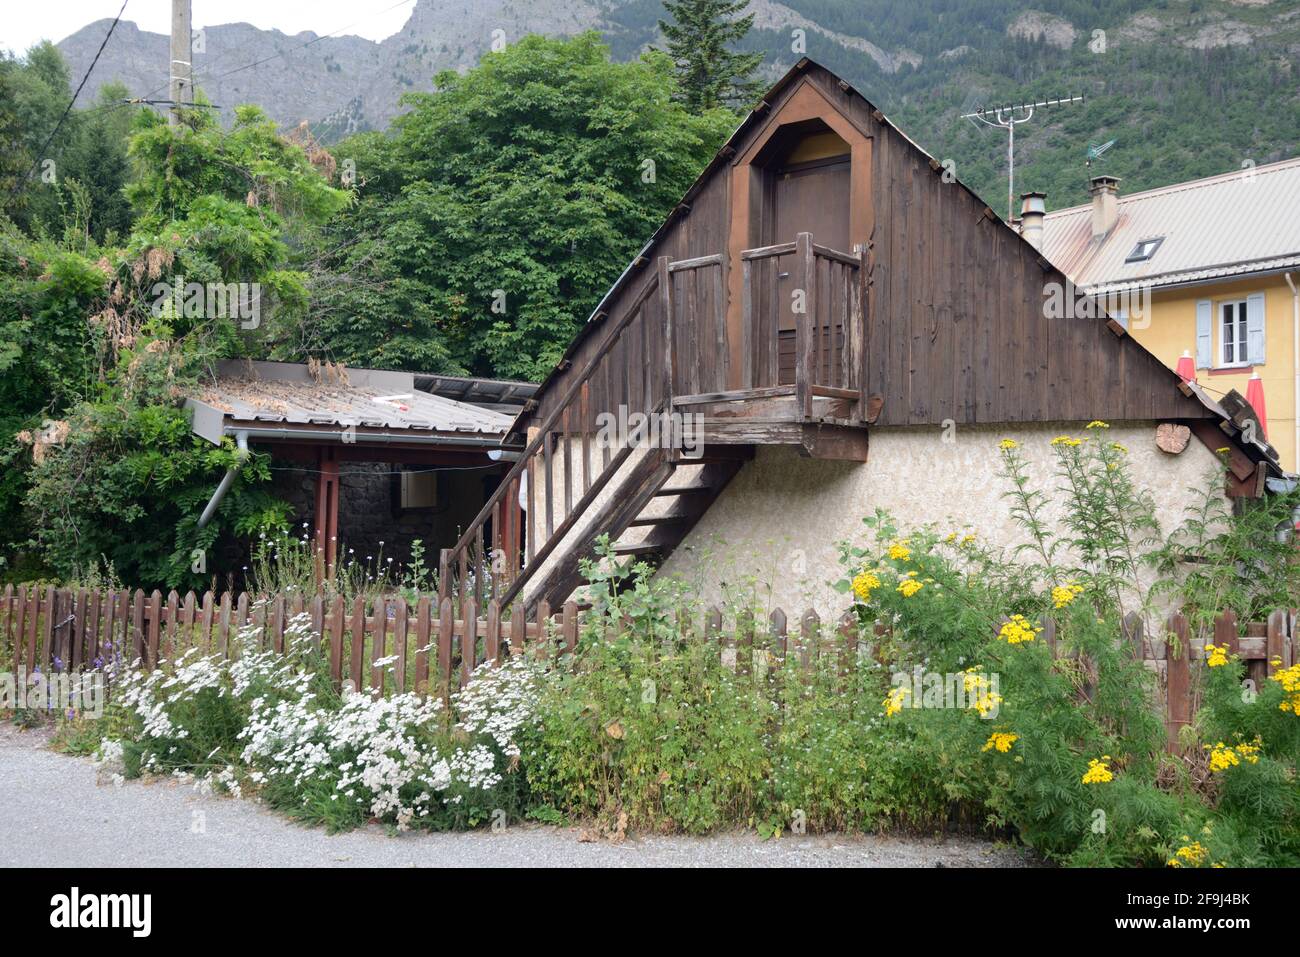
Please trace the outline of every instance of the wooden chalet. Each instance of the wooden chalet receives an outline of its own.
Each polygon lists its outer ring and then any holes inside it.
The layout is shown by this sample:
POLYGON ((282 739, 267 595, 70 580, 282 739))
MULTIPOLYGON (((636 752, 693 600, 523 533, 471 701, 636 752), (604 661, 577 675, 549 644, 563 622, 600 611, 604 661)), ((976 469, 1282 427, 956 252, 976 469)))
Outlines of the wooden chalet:
MULTIPOLYGON (((803 60, 771 88, 616 282, 511 429, 527 441, 524 453, 456 546, 443 554, 444 588, 502 601, 561 602, 579 583, 578 564, 601 534, 619 542, 618 555, 662 558, 677 546, 757 448, 782 445, 814 459, 867 461, 873 433, 893 428, 1114 419, 1219 425, 1220 415, 1139 344, 1108 319, 1048 319, 1044 312, 1044 286, 1066 280, 1044 257, 845 82, 812 61, 803 60), (597 442, 599 416, 622 408, 631 412, 703 414, 703 458, 688 459, 679 450, 597 442)), ((1253 452, 1242 452, 1241 487, 1256 488, 1256 472, 1276 467, 1253 452)))

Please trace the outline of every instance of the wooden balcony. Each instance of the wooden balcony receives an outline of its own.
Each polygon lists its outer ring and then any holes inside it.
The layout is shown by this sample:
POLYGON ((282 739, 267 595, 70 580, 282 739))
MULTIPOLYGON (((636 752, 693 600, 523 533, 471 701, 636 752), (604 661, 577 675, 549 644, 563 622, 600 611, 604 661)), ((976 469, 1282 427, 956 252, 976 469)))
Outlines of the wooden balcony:
MULTIPOLYGON (((809 454, 856 458, 865 452, 864 438, 836 432, 863 428, 867 402, 862 390, 865 293, 861 253, 848 253, 819 245, 809 233, 802 233, 791 242, 743 251, 741 258, 742 282, 740 388, 673 393, 671 400, 673 410, 705 415, 705 444, 783 444, 803 447, 809 454), (810 435, 820 440, 810 445, 810 435)), ((661 263, 660 285, 671 290, 666 312, 674 322, 686 320, 697 334, 700 330, 701 290, 710 291, 710 283, 683 281, 682 273, 721 268, 721 257, 661 263)), ((727 381, 710 364, 711 357, 730 355, 725 317, 716 316, 716 347, 700 350, 702 371, 714 372, 713 381, 727 381)), ((676 367, 682 357, 675 351, 670 359, 676 367)), ((674 335, 680 349, 683 337, 674 335)))
POLYGON ((866 459, 862 360, 864 291, 862 257, 818 245, 807 232, 791 242, 743 252, 741 259, 743 286, 738 348, 734 350, 725 293, 728 262, 720 254, 675 261, 660 257, 655 270, 619 316, 611 316, 597 346, 541 400, 521 456, 453 549, 443 551, 441 565, 442 588, 463 600, 538 603, 563 601, 579 581, 578 565, 602 533, 617 541, 623 532, 650 529, 644 538, 620 544, 615 554, 665 557, 689 532, 694 523, 759 445, 789 445, 814 458, 866 459), (636 414, 656 418, 694 415, 691 439, 703 449, 698 458, 673 445, 653 444, 627 433, 610 443, 603 422, 636 414), (742 368, 733 376, 732 355, 739 353, 742 368), (675 503, 666 512, 655 504, 667 498, 675 503))

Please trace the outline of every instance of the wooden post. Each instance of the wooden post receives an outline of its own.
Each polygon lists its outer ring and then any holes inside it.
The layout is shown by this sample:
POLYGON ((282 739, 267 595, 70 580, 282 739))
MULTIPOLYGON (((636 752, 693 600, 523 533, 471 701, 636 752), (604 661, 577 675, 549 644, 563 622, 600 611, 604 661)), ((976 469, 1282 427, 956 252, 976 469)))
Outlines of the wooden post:
POLYGON ((317 584, 332 580, 337 554, 339 492, 339 467, 334 448, 329 446, 321 446, 318 452, 319 470, 315 518, 316 523, 315 550, 317 584))
POLYGON ((1167 748, 1172 754, 1179 751, 1179 730, 1190 722, 1190 671, 1189 664, 1192 652, 1190 641, 1190 632, 1187 619, 1180 613, 1175 613, 1168 620, 1168 631, 1174 640, 1167 639, 1166 659, 1167 663, 1166 680, 1167 701, 1166 706, 1167 748))
POLYGON ((797 235, 796 240, 794 292, 803 294, 802 310, 793 310, 796 331, 795 342, 795 383, 796 405, 799 414, 806 419, 811 419, 813 412, 813 372, 812 368, 813 322, 815 315, 815 261, 811 234, 804 232, 797 235))
POLYGON ((672 279, 669 269, 669 258, 661 255, 657 260, 657 279, 664 324, 664 364, 662 369, 664 406, 665 413, 672 413, 672 405, 674 370, 674 354, 675 350, 673 312, 672 279))

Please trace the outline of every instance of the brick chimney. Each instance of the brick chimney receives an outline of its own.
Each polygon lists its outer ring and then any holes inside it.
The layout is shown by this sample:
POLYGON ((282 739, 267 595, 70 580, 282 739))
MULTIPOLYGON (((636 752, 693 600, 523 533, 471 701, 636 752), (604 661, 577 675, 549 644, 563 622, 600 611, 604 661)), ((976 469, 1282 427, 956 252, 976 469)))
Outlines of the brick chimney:
POLYGON ((1043 228, 1045 213, 1045 194, 1040 192, 1027 192, 1022 195, 1021 226, 1020 231, 1022 236, 1036 249, 1041 250, 1043 238, 1043 228))
POLYGON ((1091 200, 1091 226, 1093 240, 1099 239, 1108 234, 1118 219, 1119 178, 1107 175, 1100 175, 1089 179, 1089 189, 1091 200))

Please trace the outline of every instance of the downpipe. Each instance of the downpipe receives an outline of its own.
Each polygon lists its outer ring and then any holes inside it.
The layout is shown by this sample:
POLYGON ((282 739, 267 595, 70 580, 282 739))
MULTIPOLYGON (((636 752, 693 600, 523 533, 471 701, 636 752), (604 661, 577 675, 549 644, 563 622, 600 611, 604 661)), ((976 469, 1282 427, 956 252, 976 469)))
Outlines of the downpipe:
POLYGON ((1283 273, 1291 292, 1293 301, 1293 330, 1294 418, 1295 453, 1296 457, 1295 470, 1300 473, 1300 292, 1291 273, 1283 273))
POLYGON ((209 523, 243 466, 249 455, 248 440, 248 432, 241 430, 236 433, 236 439, 238 459, 226 472, 205 508, 199 519, 197 527, 201 529, 209 523))

